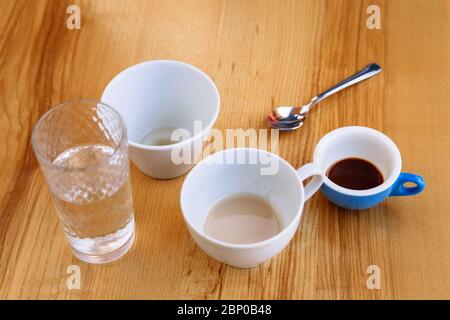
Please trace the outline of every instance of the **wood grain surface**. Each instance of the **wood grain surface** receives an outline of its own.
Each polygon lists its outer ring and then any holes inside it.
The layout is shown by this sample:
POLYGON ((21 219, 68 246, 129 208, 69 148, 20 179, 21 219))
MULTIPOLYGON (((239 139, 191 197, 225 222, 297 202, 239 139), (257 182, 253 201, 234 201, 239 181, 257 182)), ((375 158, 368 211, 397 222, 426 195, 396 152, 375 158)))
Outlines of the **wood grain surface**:
POLYGON ((223 0, 150 1, 90 0, 0 0, 0 238, 0 299, 188 298, 315 299, 357 299, 450 298, 450 134, 450 2, 446 0, 319 0, 223 0), (384 71, 374 78, 329 98, 313 111, 305 127, 299 131, 280 135, 280 155, 297 167, 310 161, 315 144, 329 130, 348 125, 364 125, 383 131, 396 142, 402 153, 404 170, 421 174, 427 182, 427 189, 419 196, 391 198, 375 208, 358 212, 347 211, 331 204, 319 193, 306 204, 299 230, 293 240, 283 252, 268 262, 253 269, 236 269, 210 259, 192 241, 182 219, 179 204, 179 191, 185 176, 165 182, 148 178, 132 166, 132 183, 137 226, 137 242, 123 259, 107 265, 88 265, 74 258, 66 242, 44 180, 30 145, 31 130, 38 118, 52 106, 64 100, 84 98, 99 99, 106 83, 122 69, 142 61, 161 58, 181 60, 198 66, 213 78, 221 93, 221 109, 216 128, 266 128, 265 115, 276 105, 305 103, 317 93, 371 62, 379 62, 384 71), (66 29, 66 7, 75 3, 81 7, 81 30, 66 29), (367 8, 371 3, 381 7, 381 30, 369 30, 366 26, 367 8), (68 265, 78 265, 81 269, 81 290, 69 290, 66 285, 68 265), (366 285, 368 265, 379 265, 381 273, 381 289, 369 290, 366 285))

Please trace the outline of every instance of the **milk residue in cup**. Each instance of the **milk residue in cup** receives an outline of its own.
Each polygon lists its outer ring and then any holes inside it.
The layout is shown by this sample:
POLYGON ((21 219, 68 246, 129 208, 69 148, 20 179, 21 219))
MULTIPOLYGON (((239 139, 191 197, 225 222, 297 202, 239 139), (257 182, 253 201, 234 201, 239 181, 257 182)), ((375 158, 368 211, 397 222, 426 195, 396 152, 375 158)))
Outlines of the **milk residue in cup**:
POLYGON ((141 144, 143 144, 151 146, 160 146, 169 145, 174 143, 171 139, 172 132, 177 129, 176 127, 164 125, 165 126, 159 126, 153 129, 146 133, 142 139, 140 141, 141 144))
POLYGON ((205 231, 207 235, 215 239, 234 244, 247 244, 262 241, 270 238, 279 233, 282 229, 281 219, 279 214, 272 204, 260 196, 244 193, 240 193, 223 198, 212 206, 208 213, 205 226, 205 231))

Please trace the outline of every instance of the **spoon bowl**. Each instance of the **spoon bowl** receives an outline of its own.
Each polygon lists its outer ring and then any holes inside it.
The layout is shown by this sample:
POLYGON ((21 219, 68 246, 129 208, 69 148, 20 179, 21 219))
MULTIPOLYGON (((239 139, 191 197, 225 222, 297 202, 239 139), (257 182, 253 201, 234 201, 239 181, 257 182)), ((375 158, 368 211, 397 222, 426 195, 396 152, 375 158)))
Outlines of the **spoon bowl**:
POLYGON ((269 123, 272 128, 277 129, 281 131, 290 131, 295 130, 301 127, 304 123, 303 121, 294 121, 287 123, 282 122, 284 121, 277 122, 273 122, 269 120, 268 121, 269 123))

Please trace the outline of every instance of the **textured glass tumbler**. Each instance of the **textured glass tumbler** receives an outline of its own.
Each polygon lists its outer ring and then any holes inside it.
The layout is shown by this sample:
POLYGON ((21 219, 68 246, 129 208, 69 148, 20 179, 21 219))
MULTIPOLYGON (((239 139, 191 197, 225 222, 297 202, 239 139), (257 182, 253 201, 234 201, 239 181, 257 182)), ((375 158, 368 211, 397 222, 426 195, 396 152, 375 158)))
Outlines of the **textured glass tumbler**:
POLYGON ((75 255, 82 260, 91 263, 106 263, 117 259, 126 253, 134 242, 134 224, 126 128, 120 115, 112 108, 100 102, 89 100, 82 100, 63 103, 53 108, 43 115, 34 128, 32 136, 32 145, 47 183, 66 236, 75 255))

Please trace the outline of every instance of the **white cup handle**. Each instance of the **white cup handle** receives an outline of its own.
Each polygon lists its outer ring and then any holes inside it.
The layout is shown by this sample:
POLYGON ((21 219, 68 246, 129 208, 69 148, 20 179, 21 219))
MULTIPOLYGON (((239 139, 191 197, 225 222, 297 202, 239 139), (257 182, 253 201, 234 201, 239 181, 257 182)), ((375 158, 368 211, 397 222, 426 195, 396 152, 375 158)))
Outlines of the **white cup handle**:
POLYGON ((323 182, 323 174, 321 168, 317 164, 313 163, 309 163, 297 169, 297 173, 302 183, 309 177, 313 177, 311 181, 304 187, 304 191, 305 197, 304 201, 308 200, 314 193, 318 191, 321 186, 323 182))

